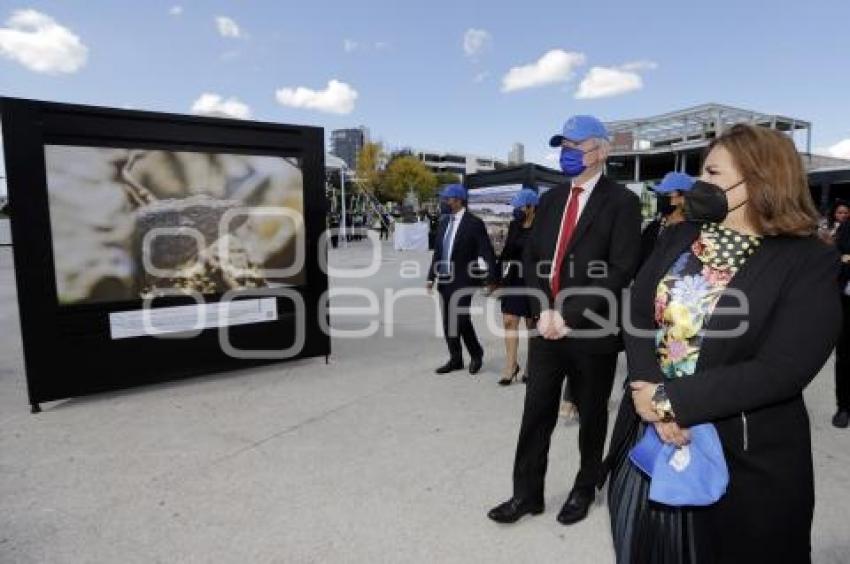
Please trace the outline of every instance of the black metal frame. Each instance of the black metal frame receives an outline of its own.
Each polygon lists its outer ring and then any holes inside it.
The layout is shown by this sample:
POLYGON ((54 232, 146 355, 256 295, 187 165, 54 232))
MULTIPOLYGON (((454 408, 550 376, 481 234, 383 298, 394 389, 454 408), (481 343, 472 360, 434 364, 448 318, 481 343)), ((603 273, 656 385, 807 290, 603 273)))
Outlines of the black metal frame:
POLYGON ((567 179, 562 172, 532 163, 492 171, 476 173, 467 175, 464 182, 464 186, 469 189, 518 184, 532 187, 547 186, 552 187, 567 182, 567 179))
MULTIPOLYGON (((328 287, 327 275, 318 264, 327 247, 320 245, 325 227, 327 203, 324 191, 324 141, 322 128, 112 109, 0 97, 9 201, 14 210, 11 224, 22 339, 30 404, 36 412, 42 402, 277 361, 273 360, 231 358, 220 349, 217 329, 207 329, 193 339, 162 339, 149 336, 116 340, 110 337, 109 316, 111 312, 141 309, 142 300, 60 306, 57 298, 50 224, 44 148, 50 144, 152 148, 297 157, 301 161, 304 185, 305 257, 306 283, 295 288, 304 299, 306 319, 296 319, 291 300, 277 297, 278 321, 229 327, 232 345, 249 350, 283 350, 295 341, 295 323, 304 323, 305 344, 296 358, 330 355, 330 340, 319 324, 320 304, 328 287)), ((155 307, 195 304, 191 298, 171 297, 156 301, 155 307)), ((221 295, 205 296, 207 303, 220 301, 221 295)))

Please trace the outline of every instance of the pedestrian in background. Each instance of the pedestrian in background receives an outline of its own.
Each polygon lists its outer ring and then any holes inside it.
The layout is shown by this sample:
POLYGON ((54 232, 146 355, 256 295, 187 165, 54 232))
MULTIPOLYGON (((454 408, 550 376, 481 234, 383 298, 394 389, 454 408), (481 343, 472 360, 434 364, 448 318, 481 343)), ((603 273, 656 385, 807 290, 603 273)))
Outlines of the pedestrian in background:
MULTIPOLYGON (((835 383, 837 410, 832 420, 832 424, 837 428, 847 428, 850 423, 850 222, 845 220, 840 223, 832 238, 841 257, 841 268, 839 278, 839 291, 841 299, 843 316, 842 332, 836 347, 835 370, 835 383)), ((847 208, 843 204, 836 207, 836 212, 840 212, 841 207, 847 208)), ((833 215, 838 222, 842 216, 837 213, 833 215)))
POLYGON ((690 190, 694 182, 693 178, 685 173, 677 172, 668 172, 660 183, 653 188, 657 203, 657 211, 656 218, 644 228, 641 237, 641 265, 652 252, 658 238, 663 232, 665 228, 680 222, 684 220, 683 209, 683 194, 690 190))
MULTIPOLYGON (((520 364, 518 358, 520 320, 525 320, 526 327, 531 330, 534 325, 528 295, 515 293, 525 290, 526 285, 522 262, 525 246, 530 233, 539 199, 536 190, 526 187, 514 196, 511 202, 513 209, 513 219, 510 223, 504 245, 497 262, 497 267, 501 277, 500 286, 512 292, 501 297, 501 307, 505 337, 506 359, 499 384, 505 386, 515 382, 520 371, 520 364)), ((524 382, 528 378, 527 368, 522 378, 524 382)))
POLYGON ((498 278, 494 252, 483 221, 466 209, 467 191, 461 184, 453 184, 445 187, 440 194, 444 211, 444 220, 441 224, 435 239, 435 246, 427 280, 427 288, 429 292, 436 286, 441 300, 444 335, 450 355, 449 361, 435 370, 440 375, 464 368, 461 339, 470 356, 469 373, 475 374, 481 371, 484 351, 478 339, 468 310, 472 300, 472 289, 479 285, 473 274, 481 256, 486 264, 488 287, 492 291, 498 278))

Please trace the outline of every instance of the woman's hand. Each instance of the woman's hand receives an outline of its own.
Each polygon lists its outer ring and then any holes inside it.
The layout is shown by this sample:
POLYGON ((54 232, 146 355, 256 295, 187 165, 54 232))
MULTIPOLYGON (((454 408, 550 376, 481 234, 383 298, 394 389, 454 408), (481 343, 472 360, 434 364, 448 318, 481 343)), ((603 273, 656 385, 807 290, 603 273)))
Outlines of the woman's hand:
POLYGON ((680 427, 674 422, 663 423, 659 421, 654 424, 656 430, 662 441, 669 444, 673 444, 679 447, 689 444, 690 440, 690 433, 688 429, 684 429, 680 427))
POLYGON ((653 408, 651 401, 658 385, 652 383, 641 381, 636 381, 630 383, 633 402, 637 413, 644 421, 651 423, 659 422, 660 418, 653 408))

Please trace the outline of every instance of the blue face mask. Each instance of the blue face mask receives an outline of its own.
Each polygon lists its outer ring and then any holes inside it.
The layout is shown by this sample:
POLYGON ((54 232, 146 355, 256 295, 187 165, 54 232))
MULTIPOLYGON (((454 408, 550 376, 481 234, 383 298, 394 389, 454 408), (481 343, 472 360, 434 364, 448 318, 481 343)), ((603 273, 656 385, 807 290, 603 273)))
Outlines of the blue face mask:
POLYGON ((563 147, 561 151, 560 160, 560 165, 563 172, 570 177, 574 177, 579 175, 587 169, 583 162, 584 153, 580 150, 575 148, 569 148, 563 147))
POLYGON ((514 219, 520 222, 522 222, 525 220, 526 216, 525 210, 522 208, 514 208, 513 211, 513 215, 514 219))

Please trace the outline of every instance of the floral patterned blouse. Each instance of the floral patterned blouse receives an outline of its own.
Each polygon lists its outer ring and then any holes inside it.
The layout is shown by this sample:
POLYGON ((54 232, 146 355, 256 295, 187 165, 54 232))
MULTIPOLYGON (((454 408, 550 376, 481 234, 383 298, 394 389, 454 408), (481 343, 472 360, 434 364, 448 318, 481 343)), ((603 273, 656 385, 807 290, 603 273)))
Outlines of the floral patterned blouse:
POLYGON ((689 249, 681 254, 657 287, 655 302, 656 343, 658 359, 662 371, 668 379, 691 375, 695 372, 705 324, 713 311, 720 296, 733 277, 760 245, 762 238, 742 234, 716 224, 705 224, 698 238, 689 249))

